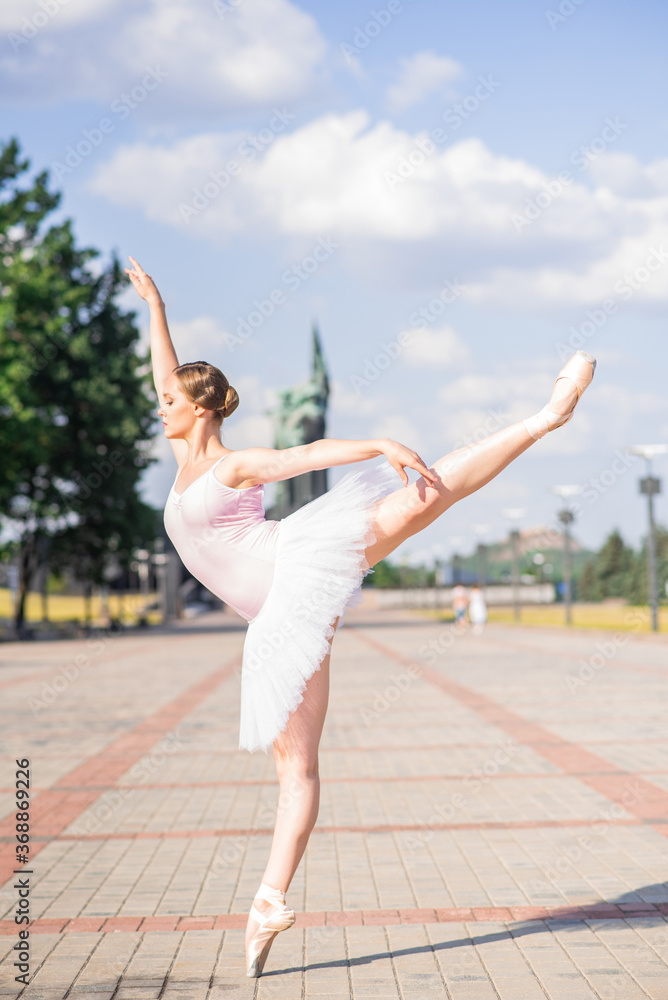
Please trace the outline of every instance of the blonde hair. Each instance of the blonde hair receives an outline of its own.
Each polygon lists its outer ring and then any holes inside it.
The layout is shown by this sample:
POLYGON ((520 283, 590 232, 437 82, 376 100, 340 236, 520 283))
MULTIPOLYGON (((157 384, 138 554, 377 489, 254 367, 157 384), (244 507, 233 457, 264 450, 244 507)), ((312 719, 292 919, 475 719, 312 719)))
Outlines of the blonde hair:
POLYGON ((191 402, 213 412, 214 418, 219 422, 233 413, 239 405, 239 396, 226 377, 216 366, 200 361, 183 364, 173 370, 184 394, 191 402))

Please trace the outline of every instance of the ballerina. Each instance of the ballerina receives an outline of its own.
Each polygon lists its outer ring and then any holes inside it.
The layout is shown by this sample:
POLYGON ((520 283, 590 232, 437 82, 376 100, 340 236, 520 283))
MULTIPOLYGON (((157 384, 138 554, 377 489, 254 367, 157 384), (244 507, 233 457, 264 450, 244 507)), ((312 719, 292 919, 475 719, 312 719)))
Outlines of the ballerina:
POLYGON ((570 420, 579 399, 593 378, 596 362, 592 355, 578 350, 558 373, 549 403, 536 414, 443 457, 428 467, 418 453, 393 440, 324 440, 281 450, 264 448, 226 449, 220 439, 221 425, 239 406, 239 396, 220 369, 205 362, 179 364, 169 333, 164 303, 153 280, 131 256, 132 267, 125 270, 141 298, 149 305, 152 370, 165 432, 179 467, 165 507, 165 527, 185 566, 193 575, 248 622, 243 651, 239 747, 251 751, 272 747, 281 792, 268 862, 249 914, 246 936, 247 977, 259 977, 276 934, 292 926, 296 917, 284 898, 304 852, 319 809, 318 749, 328 702, 331 642, 345 611, 361 603, 361 582, 377 563, 391 554, 400 544, 433 522, 455 503, 482 488, 541 437, 570 420), (262 504, 263 486, 314 470, 364 461, 382 455, 386 461, 359 472, 348 472, 331 490, 279 521, 266 521, 262 504), (409 485, 407 467, 419 473, 420 479, 409 485))

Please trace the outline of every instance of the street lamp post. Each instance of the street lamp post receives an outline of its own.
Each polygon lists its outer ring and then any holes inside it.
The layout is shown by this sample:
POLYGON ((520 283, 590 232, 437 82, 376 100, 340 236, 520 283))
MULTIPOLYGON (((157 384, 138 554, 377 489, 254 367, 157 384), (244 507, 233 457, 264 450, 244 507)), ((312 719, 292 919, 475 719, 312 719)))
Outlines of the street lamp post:
POLYGON ((563 529, 563 563, 565 620, 568 625, 572 625, 572 576, 571 553, 571 540, 570 526, 576 517, 566 503, 567 499, 582 492, 580 485, 564 485, 552 487, 552 492, 561 497, 564 502, 564 507, 557 513, 557 518, 563 529))
POLYGON ((136 562, 131 568, 135 569, 138 575, 140 595, 145 598, 149 592, 149 566, 150 552, 145 549, 137 549, 133 552, 136 562))
MULTIPOLYGON (((519 622, 521 618, 520 585, 519 560, 520 554, 520 534, 519 530, 515 528, 510 531, 510 537, 512 557, 512 578, 513 600, 513 612, 515 621, 519 622)), ((504 511, 504 516, 508 518, 513 523, 525 516, 526 512, 524 508, 512 508, 504 511)))
POLYGON ((458 535, 448 537, 448 546, 450 550, 449 563, 450 561, 450 573, 453 587, 461 582, 462 572, 462 558, 461 554, 462 547, 466 542, 465 537, 458 535))
POLYGON ((438 544, 433 547, 434 559, 434 604, 436 609, 440 608, 442 599, 442 594, 441 589, 444 585, 445 581, 445 564, 442 558, 443 552, 443 545, 438 544))
POLYGON ((477 546, 477 580, 478 586, 481 590, 485 587, 487 574, 487 545, 481 542, 477 546))
POLYGON ((661 492, 661 482, 657 477, 647 476, 640 480, 640 492, 648 497, 648 537, 647 550, 648 572, 648 592, 652 621, 652 629, 658 632, 658 592, 656 546, 656 528, 654 516, 653 497, 661 492))
MULTIPOLYGON (((477 545, 476 556, 477 585, 483 592, 487 581, 487 545, 480 540, 477 545)), ((474 533, 480 538, 486 534, 489 530, 489 526, 484 524, 475 524, 473 528, 474 533)))
POLYGON ((572 625, 572 584, 571 561, 571 535, 569 529, 570 524, 574 521, 574 514, 569 509, 565 508, 558 513, 558 518, 563 527, 563 554, 564 590, 565 620, 567 625, 572 625))
POLYGON ((544 572, 543 567, 545 563, 545 557, 543 553, 538 552, 534 554, 532 561, 537 568, 539 576, 539 584, 542 585, 544 581, 544 572))
POLYGON ((403 554, 400 559, 398 570, 399 574, 401 598, 401 608, 408 606, 407 585, 407 572, 409 564, 407 554, 403 554))
POLYGON ((167 623, 168 617, 167 574, 167 562, 168 558, 165 552, 164 539, 160 537, 156 537, 154 545, 154 553, 152 559, 158 581, 160 612, 163 625, 167 623))
POLYGON ((648 594, 652 625, 652 630, 657 631, 659 627, 658 616, 659 603, 658 592, 656 544, 656 527, 655 523, 653 498, 661 492, 661 480, 651 475, 651 459, 660 454, 665 454, 668 450, 668 446, 664 444, 634 446, 630 450, 631 454, 639 455, 645 459, 647 475, 639 481, 640 493, 647 496, 648 506, 648 527, 647 550, 648 582, 648 594))

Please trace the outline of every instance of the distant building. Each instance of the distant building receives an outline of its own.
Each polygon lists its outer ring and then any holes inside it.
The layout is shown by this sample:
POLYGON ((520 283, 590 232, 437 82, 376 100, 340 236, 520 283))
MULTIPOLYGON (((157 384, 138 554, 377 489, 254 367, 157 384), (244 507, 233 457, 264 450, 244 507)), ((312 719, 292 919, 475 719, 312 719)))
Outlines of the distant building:
MULTIPOLYGON (((272 411, 275 421, 275 448, 283 449, 325 438, 327 405, 329 394, 329 382, 317 327, 313 326, 312 343, 313 348, 311 376, 307 381, 291 389, 278 391, 280 405, 272 411)), ((274 503, 266 512, 267 520, 280 520, 326 492, 328 488, 328 469, 311 471, 287 480, 277 482, 274 503)))
MULTIPOLYGON (((521 556, 536 550, 552 550, 563 551, 564 544, 562 531, 542 524, 519 530, 519 552, 521 556)), ((512 547, 509 537, 496 545, 493 558, 497 561, 512 559, 512 547)), ((571 533, 571 552, 578 553, 586 551, 571 533)))

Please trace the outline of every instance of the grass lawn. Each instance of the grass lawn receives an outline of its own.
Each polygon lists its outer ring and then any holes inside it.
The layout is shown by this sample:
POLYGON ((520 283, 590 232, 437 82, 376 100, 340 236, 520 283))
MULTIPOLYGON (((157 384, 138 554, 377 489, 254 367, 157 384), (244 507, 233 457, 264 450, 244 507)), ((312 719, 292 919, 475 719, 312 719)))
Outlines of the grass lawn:
MULTIPOLYGON (((110 614, 128 626, 136 622, 144 606, 152 604, 157 600, 157 594, 151 593, 147 595, 132 592, 121 595, 110 594, 108 603, 110 614)), ((47 601, 48 618, 53 623, 77 620, 83 622, 85 617, 85 602, 83 596, 49 594, 47 601)), ((26 604, 26 622, 31 623, 42 622, 42 599, 40 594, 29 592, 26 604)), ((11 591, 7 588, 0 588, 0 619, 11 619, 14 612, 11 591)), ((101 615, 101 600, 96 594, 91 600, 91 614, 93 624, 107 625, 107 619, 101 615)), ((160 622, 159 611, 151 611, 146 616, 149 623, 160 622)))
MULTIPOLYGON (((624 606, 612 603, 573 604, 572 612, 573 626, 618 631, 650 631, 650 613, 647 607, 624 606)), ((158 594, 143 595, 135 592, 123 595, 109 594, 109 607, 111 615, 127 625, 135 624, 143 607, 156 601, 158 594)), ((83 621, 85 614, 84 597, 66 595, 50 594, 48 598, 48 614, 50 622, 83 621)), ((560 604, 547 605, 529 605, 522 607, 520 623, 529 626, 564 626, 564 606, 560 604)), ((42 621, 42 607, 41 594, 29 593, 27 601, 27 622, 38 622, 42 621)), ((513 607, 492 607, 488 609, 489 622, 514 624, 513 607)), ((14 616, 9 588, 0 588, 0 619, 8 619, 14 616)), ((101 614, 101 603, 97 594, 91 600, 92 624, 106 625, 107 621, 101 614)), ((452 620, 453 616, 449 610, 415 609, 425 616, 441 620, 452 620)), ((660 631, 668 632, 668 606, 660 607, 659 622, 660 631)), ((149 623, 157 623, 160 619, 159 611, 150 611, 146 616, 149 623)))
MULTIPOLYGON (((576 627, 601 629, 615 631, 651 631, 651 620, 649 608, 601 603, 585 603, 572 605, 572 625, 576 627)), ((563 604, 524 606, 521 610, 520 624, 532 626, 565 626, 565 610, 563 604)), ((492 607, 488 609, 488 619, 490 623, 503 623, 514 624, 513 607, 492 607)), ((451 612, 426 609, 420 609, 421 614, 441 620, 453 619, 451 612)), ((659 630, 668 632, 668 607, 660 607, 659 618, 659 630)))

